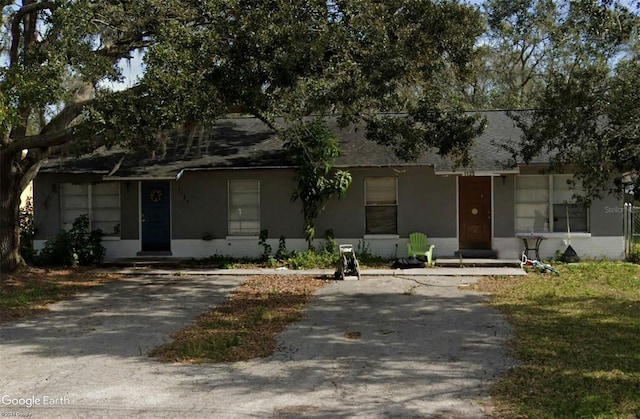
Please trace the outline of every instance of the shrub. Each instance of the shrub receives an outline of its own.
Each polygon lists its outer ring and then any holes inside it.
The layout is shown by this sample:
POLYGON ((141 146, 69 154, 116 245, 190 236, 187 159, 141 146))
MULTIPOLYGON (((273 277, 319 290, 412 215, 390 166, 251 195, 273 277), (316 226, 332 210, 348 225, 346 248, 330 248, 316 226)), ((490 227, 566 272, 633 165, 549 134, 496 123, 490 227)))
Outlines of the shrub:
POLYGON ((272 247, 267 243, 268 235, 268 229, 264 229, 260 231, 258 244, 262 246, 263 246, 263 250, 262 257, 263 260, 267 260, 271 257, 272 247))
POLYGON ((328 229, 325 233, 326 239, 326 243, 324 249, 327 253, 333 254, 337 254, 338 248, 337 244, 335 240, 335 235, 333 229, 328 229))
POLYGON ((640 244, 634 244, 632 247, 631 251, 628 255, 626 260, 632 263, 640 264, 640 244))
POLYGON ((289 257, 289 253, 287 250, 286 245, 286 241, 284 236, 280 236, 279 240, 278 249, 275 256, 276 259, 281 261, 286 259, 289 257))
POLYGON ((20 253, 26 263, 30 264, 35 263, 36 253, 33 247, 33 241, 35 233, 33 214, 33 202, 31 196, 26 200, 26 205, 20 209, 19 214, 20 238, 20 253))
POLYGON ((90 265, 101 263, 104 258, 106 249, 101 245, 103 234, 101 230, 97 230, 89 231, 89 220, 87 214, 80 216, 73 221, 72 228, 68 231, 61 231, 54 240, 47 240, 44 247, 38 256, 38 263, 45 266, 59 266, 90 265))
POLYGON ((302 269, 325 268, 332 268, 335 266, 336 258, 335 254, 329 253, 324 251, 318 252, 312 250, 308 250, 303 252, 292 252, 289 258, 286 259, 285 264, 291 269, 302 269))
POLYGON ((382 257, 374 255, 371 251, 369 244, 363 240, 359 240, 356 250, 356 254, 359 261, 361 265, 370 266, 385 266, 388 264, 388 260, 382 257))

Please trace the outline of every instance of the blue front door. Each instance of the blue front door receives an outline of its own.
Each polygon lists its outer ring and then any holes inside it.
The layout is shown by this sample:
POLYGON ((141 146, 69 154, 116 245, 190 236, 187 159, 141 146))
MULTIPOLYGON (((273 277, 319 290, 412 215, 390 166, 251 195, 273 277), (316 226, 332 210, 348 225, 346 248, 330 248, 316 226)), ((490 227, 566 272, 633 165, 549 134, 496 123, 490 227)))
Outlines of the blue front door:
POLYGON ((171 235, 170 226, 170 189, 169 182, 142 182, 141 193, 141 241, 142 251, 169 251, 171 235))

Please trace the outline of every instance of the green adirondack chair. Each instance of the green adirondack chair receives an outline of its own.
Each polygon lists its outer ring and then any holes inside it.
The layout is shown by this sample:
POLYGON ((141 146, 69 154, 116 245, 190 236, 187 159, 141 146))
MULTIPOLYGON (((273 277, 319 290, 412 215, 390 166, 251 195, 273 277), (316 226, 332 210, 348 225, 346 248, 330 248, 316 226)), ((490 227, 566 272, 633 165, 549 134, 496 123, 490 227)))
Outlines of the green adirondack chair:
POLYGON ((428 266, 432 266, 433 262, 432 261, 433 250, 436 245, 430 244, 432 245, 427 244, 427 237, 424 233, 414 232, 409 235, 409 243, 407 244, 408 254, 409 257, 426 256, 428 266))

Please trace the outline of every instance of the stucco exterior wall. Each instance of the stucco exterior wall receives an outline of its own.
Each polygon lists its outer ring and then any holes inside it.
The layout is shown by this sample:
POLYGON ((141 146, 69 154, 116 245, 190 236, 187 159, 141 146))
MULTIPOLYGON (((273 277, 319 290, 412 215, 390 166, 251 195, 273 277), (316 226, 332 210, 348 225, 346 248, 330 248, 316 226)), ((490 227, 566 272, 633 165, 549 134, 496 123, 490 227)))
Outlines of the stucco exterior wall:
POLYGON ((623 208, 624 202, 622 196, 618 197, 614 195, 606 195, 600 200, 596 200, 592 202, 589 212, 590 218, 590 229, 593 237, 623 236, 623 208))
POLYGON ((294 186, 292 179, 293 171, 284 170, 227 170, 187 172, 178 181, 172 181, 172 230, 174 239, 201 239, 205 234, 215 239, 225 238, 228 233, 227 215, 228 207, 228 181, 239 179, 255 179, 260 181, 260 229, 267 229, 271 238, 286 237, 303 238, 303 225, 299 202, 292 203, 290 199, 294 186))
POLYGON ((389 168, 354 169, 350 171, 353 178, 352 184, 346 195, 340 199, 334 198, 328 202, 325 209, 318 218, 316 230, 318 236, 323 237, 327 229, 333 229, 336 238, 347 237, 363 237, 365 233, 365 177, 397 177, 398 215, 398 236, 407 237, 411 232, 420 231, 431 237, 456 237, 456 177, 436 177, 431 167, 424 168, 404 168, 400 170, 389 168))
POLYGON ((423 232, 430 238, 455 238, 457 234, 457 201, 456 178, 452 176, 444 177, 434 175, 432 168, 410 169, 401 174, 399 186, 399 233, 401 237, 406 237, 413 232, 423 232))
POLYGON ((140 232, 139 220, 140 216, 139 203, 139 183, 136 181, 126 181, 121 183, 120 191, 121 197, 121 240, 138 240, 140 232))
POLYGON ((515 213, 515 175, 509 175, 507 176, 499 176, 493 177, 493 213, 494 237, 514 237, 515 233, 515 225, 514 221, 515 213))
MULTIPOLYGON (((414 168, 360 168, 351 170, 354 183, 342 199, 331 198, 316 222, 316 245, 322 245, 326 230, 333 229, 337 242, 357 244, 363 238, 374 253, 389 257, 404 256, 408 234, 415 231, 423 231, 436 246, 436 257, 451 257, 458 247, 457 176, 436 176, 430 167, 414 168), (394 235, 365 235, 365 177, 397 177, 398 217, 398 233, 394 235)), ((258 257, 262 251, 255 237, 230 237, 227 231, 228 181, 232 179, 256 179, 260 181, 260 228, 269 230, 269 242, 275 250, 279 236, 285 236, 289 250, 306 248, 300 202, 291 202, 291 194, 295 187, 292 169, 263 169, 259 170, 222 170, 187 172, 178 180, 171 180, 172 255, 176 257, 205 257, 215 254, 258 257), (202 240, 207 235, 213 240, 202 240)), ((601 200, 595 200, 590 209, 590 233, 572 238, 572 243, 582 256, 618 258, 622 253, 622 200, 609 194, 601 200)), ((41 246, 43 242, 56 236, 60 229, 60 211, 59 184, 65 182, 101 182, 102 175, 55 174, 41 173, 34 184, 34 200, 37 243, 41 246)), ((518 258, 522 247, 521 240, 516 238, 514 222, 515 175, 493 176, 493 247, 501 257, 518 258)), ((140 250, 139 231, 140 203, 139 180, 120 181, 121 219, 121 235, 104 240, 108 258, 134 256, 140 250)), ((543 246, 544 258, 563 247, 564 234, 555 233, 546 239, 543 246)), ((526 169, 529 174, 538 170, 526 169)))

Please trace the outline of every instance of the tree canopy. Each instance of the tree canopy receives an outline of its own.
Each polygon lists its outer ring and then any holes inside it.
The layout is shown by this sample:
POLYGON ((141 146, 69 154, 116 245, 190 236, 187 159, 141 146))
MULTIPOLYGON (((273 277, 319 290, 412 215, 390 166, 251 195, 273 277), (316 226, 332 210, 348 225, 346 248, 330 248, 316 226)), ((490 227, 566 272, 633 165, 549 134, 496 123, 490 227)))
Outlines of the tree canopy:
POLYGON ((476 108, 524 109, 530 112, 513 114, 524 135, 518 142, 510 145, 515 160, 528 162, 543 154, 552 156, 552 169, 571 168, 587 189, 586 197, 596 197, 610 189, 611 179, 615 180, 618 193, 625 187, 624 183, 635 183, 635 191, 640 194, 640 56, 640 4, 613 0, 582 0, 566 1, 544 0, 487 0, 483 6, 487 23, 487 32, 478 48, 473 66, 476 71, 470 83, 458 87, 466 96, 468 106, 476 108))
MULTIPOLYGON (((184 0, 97 1, 81 0, 1 0, 3 25, 0 70, 0 144, 2 269, 13 269, 19 263, 17 223, 20 193, 36 175, 44 159, 61 147, 67 152, 84 153, 102 145, 123 145, 137 148, 154 147, 157 131, 191 123, 208 123, 230 113, 254 114, 277 131, 276 115, 293 126, 304 117, 334 115, 344 122, 376 123, 379 112, 414 112, 412 120, 423 133, 449 126, 454 131, 461 119, 459 106, 450 99, 450 91, 439 79, 467 77, 475 42, 483 31, 479 10, 454 1, 390 0, 305 0, 301 1, 253 0, 192 1, 184 0), (122 80, 120 61, 130 59, 137 50, 144 52, 144 73, 130 88, 114 91, 103 82, 122 80), (433 110, 439 117, 422 118, 433 110)), ((444 153, 466 154, 464 147, 449 147, 445 138, 427 135, 419 136, 422 151, 434 146, 444 153)), ((471 141, 462 137, 468 127, 454 137, 457 145, 471 141)))

